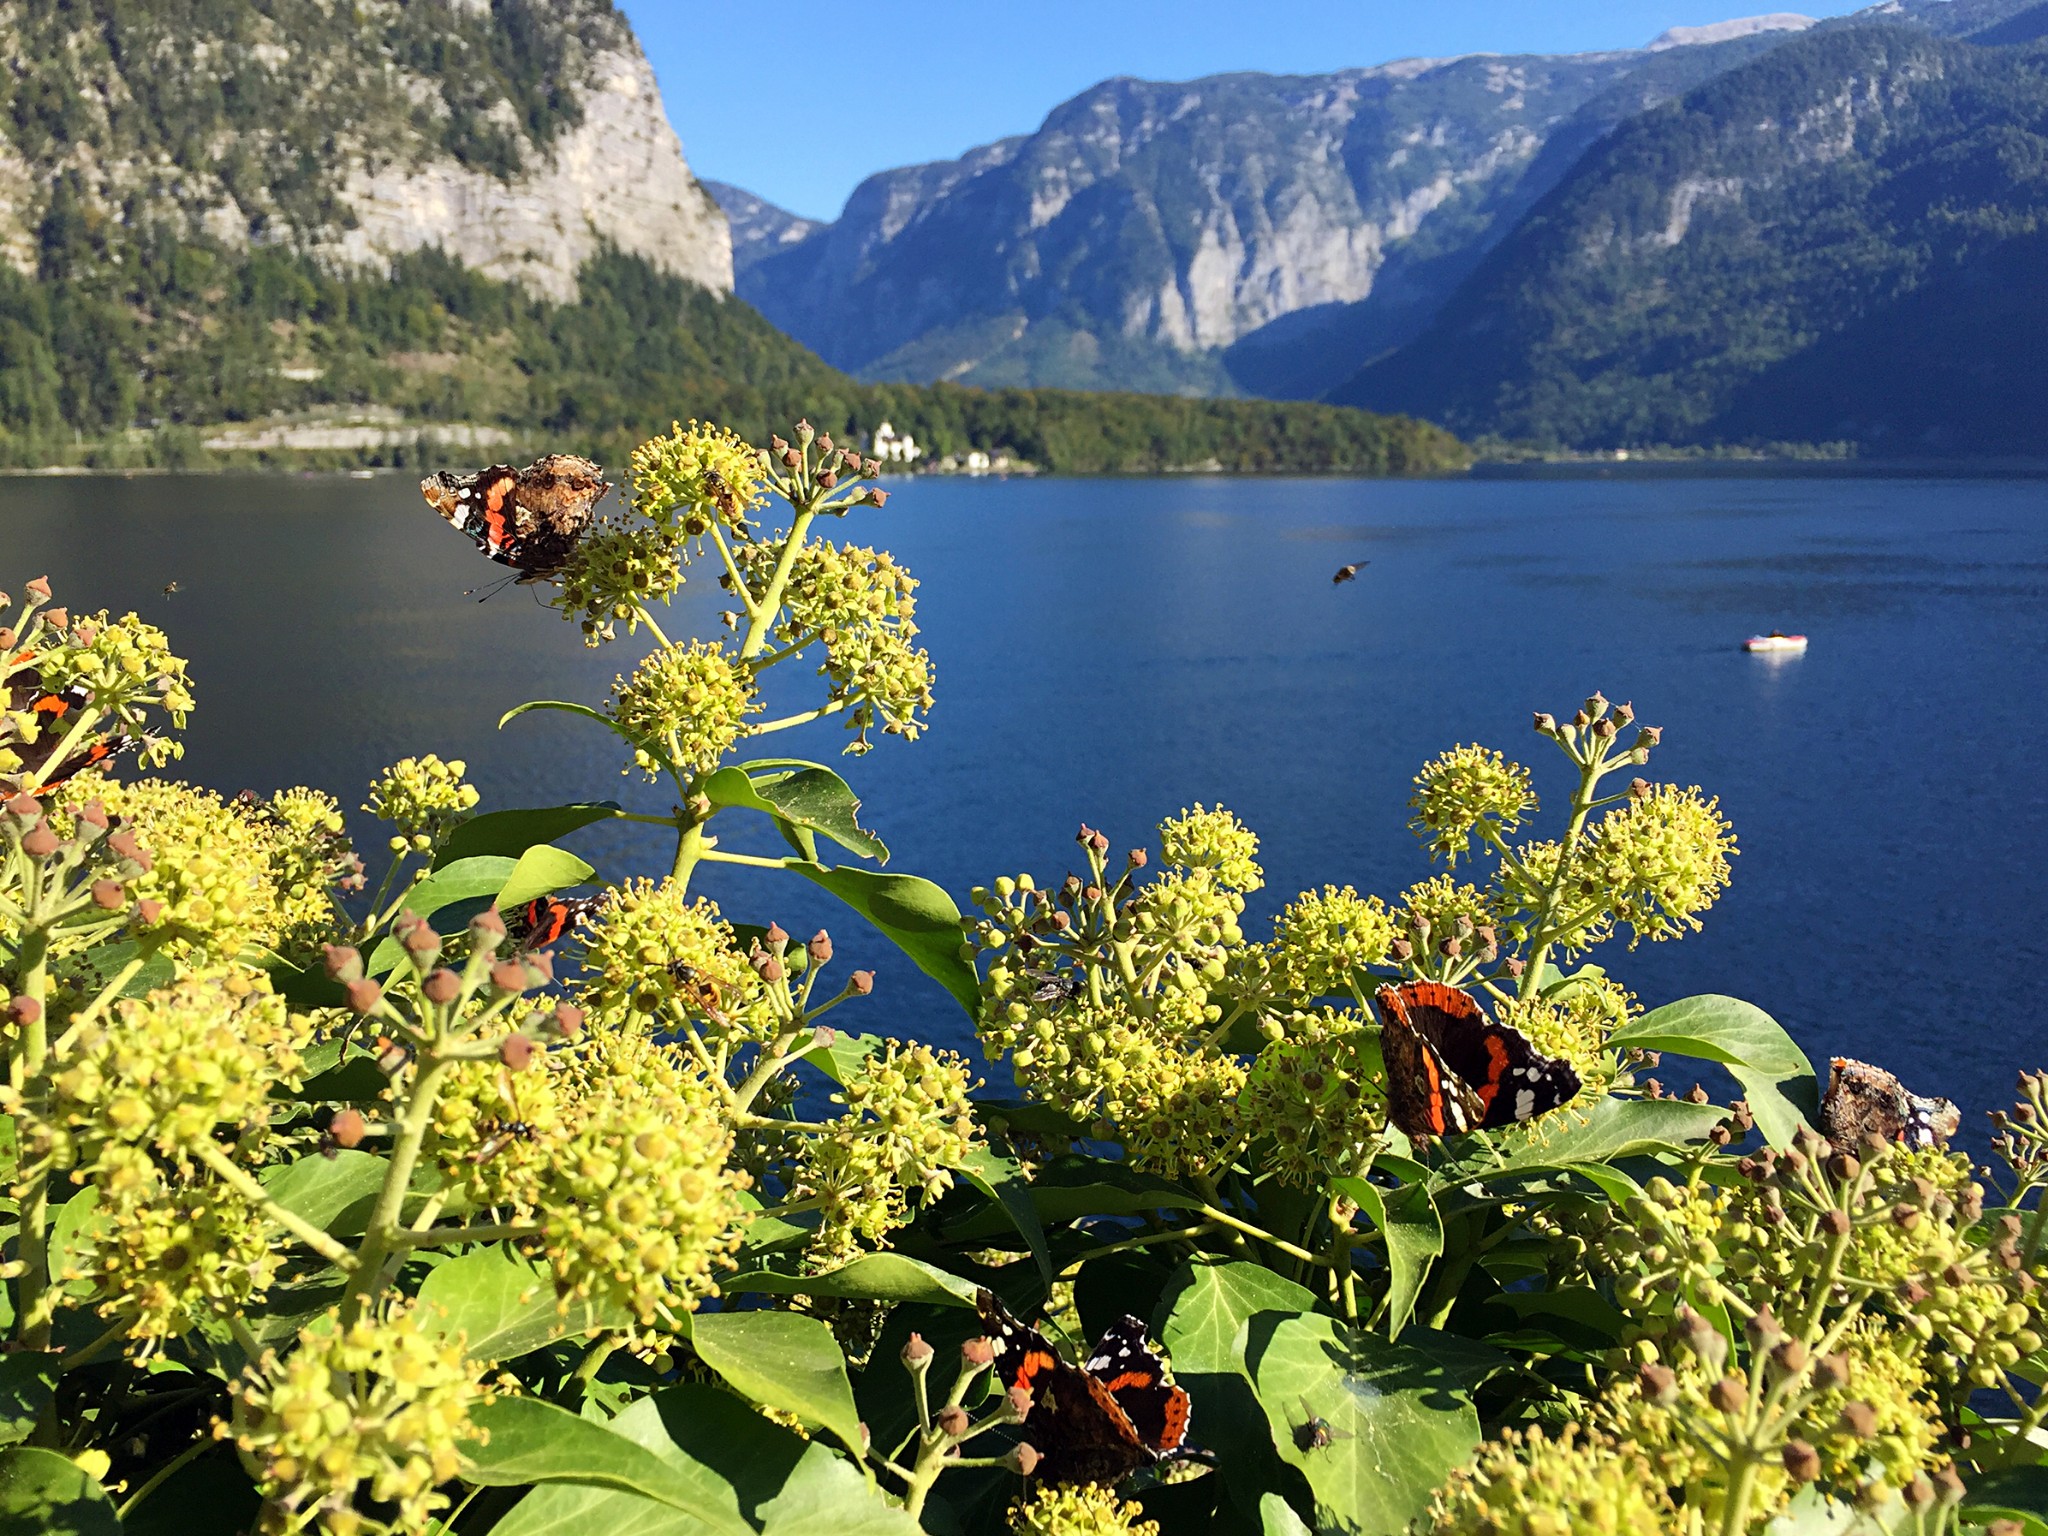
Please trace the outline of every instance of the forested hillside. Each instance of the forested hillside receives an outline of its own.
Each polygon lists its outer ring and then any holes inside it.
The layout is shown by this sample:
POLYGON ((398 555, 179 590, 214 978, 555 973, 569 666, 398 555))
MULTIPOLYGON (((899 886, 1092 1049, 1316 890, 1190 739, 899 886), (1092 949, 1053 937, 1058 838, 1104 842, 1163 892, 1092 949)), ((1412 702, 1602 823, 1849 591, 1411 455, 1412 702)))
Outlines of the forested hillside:
POLYGON ((1634 119, 1589 153, 1449 301, 1427 332, 1332 395, 1350 403, 1412 410, 1460 429, 1565 446, 1842 440, 1869 452, 2037 451, 2048 431, 2038 360, 2048 351, 2048 295, 2039 258, 2048 199, 2048 45, 2024 39, 2025 15, 2003 21, 1995 48, 1882 24, 1816 30, 1672 103, 1634 119))

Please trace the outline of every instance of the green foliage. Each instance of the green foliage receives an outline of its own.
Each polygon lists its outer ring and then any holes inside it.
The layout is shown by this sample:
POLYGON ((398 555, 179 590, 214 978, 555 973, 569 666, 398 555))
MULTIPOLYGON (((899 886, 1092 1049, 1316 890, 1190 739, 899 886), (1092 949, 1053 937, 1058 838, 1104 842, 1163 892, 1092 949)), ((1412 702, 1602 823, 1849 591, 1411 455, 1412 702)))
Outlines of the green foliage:
MULTIPOLYGON (((219 424, 385 407, 425 433, 440 422, 472 423, 616 463, 678 416, 718 419, 757 441, 807 407, 821 426, 845 436, 888 419, 940 453, 996 446, 1049 470, 1134 473, 1205 465, 1259 472, 1438 473, 1464 463, 1462 447, 1435 427, 1326 406, 855 383, 780 334, 749 307, 614 251, 585 264, 576 301, 554 305, 473 272, 434 248, 395 260, 387 276, 339 273, 275 247, 238 255, 217 247, 95 228, 72 216, 61 187, 44 231, 45 273, 33 279, 0 266, 0 464, 31 465, 72 458, 74 434, 96 441, 95 451, 185 469, 201 461, 205 433, 219 424)), ((369 462, 419 462, 410 445, 359 454, 369 462)))
POLYGON ((1940 1147, 1864 1137, 1816 1107, 1811 1066, 1774 1020, 1731 997, 1692 998, 1646 1014, 1585 952, 1690 933, 1727 885, 1732 836, 1701 792, 1612 776, 1647 766, 1659 735, 1599 695, 1535 732, 1577 775, 1561 824, 1545 837, 1526 768, 1467 746, 1423 767, 1408 809, 1422 843, 1484 884, 1438 875, 1386 900, 1332 884, 1288 903, 1268 940, 1245 933, 1243 895, 1262 883, 1256 834, 1224 808, 1197 805, 1159 827, 1160 862, 1082 827, 1076 873, 1053 886, 1009 875, 974 893, 974 918, 928 880, 865 866, 886 853, 846 778, 804 758, 748 758, 752 737, 862 714, 907 743, 900 675, 931 675, 892 605, 912 584, 894 564, 823 545, 823 532, 881 502, 864 460, 804 423, 757 452, 713 426, 677 427, 635 453, 639 496, 571 557, 554 602, 599 647, 623 624, 695 670, 654 709, 567 707, 667 781, 646 811, 595 801, 482 813, 461 762, 407 757, 370 786, 390 859, 373 893, 331 797, 304 790, 227 801, 148 773, 129 783, 78 766, 116 728, 153 737, 143 769, 167 763, 192 697, 165 639, 132 618, 72 617, 38 581, 8 611, 0 791, 0 1146, 9 1163, 0 1407, 0 1529, 180 1532, 200 1509, 294 1534, 808 1536, 1035 1533, 1655 1531, 1777 1536, 1789 1529, 1960 1536, 1959 1510, 2037 1510, 2048 1395, 2041 1186, 2048 1183, 2048 1081, 2030 1075, 1999 1131, 2002 1183, 1940 1147), (1582 1079, 1577 1101, 1492 1129, 1432 1138, 1392 1108, 1378 988, 1419 978, 1468 989, 1582 1079), (1191 1456, 1160 1463, 1063 1430, 1075 1383, 1041 1368, 1027 1392, 996 1361, 984 1291, 1033 1318, 1078 1365, 1096 1333, 1129 1313, 1160 1342, 1192 1403, 1191 1456), (961 1003, 1025 1097, 992 1098, 948 1052, 879 1035, 874 973, 832 970, 872 943, 896 943, 961 1003), (732 922, 689 888, 706 863, 817 882, 847 902, 856 939, 732 922), (730 636, 671 641, 610 537, 736 603, 730 636), (625 816, 674 838, 669 875, 614 883, 555 839, 625 816), (1727 1067, 1751 1101, 1668 1096, 1647 1074, 1661 1052, 1727 1067), (718 696, 785 664, 815 679, 794 713, 766 720, 718 696), (731 817, 778 826, 787 857, 727 852, 731 817), (543 950, 531 903, 595 886, 543 950), (833 571, 827 624, 805 571, 833 571))
POLYGON ((2048 79, 2040 46, 1984 48, 1901 26, 1822 27, 1623 125, 1586 157, 1477 268, 1422 335, 1329 395, 1346 403, 1411 411, 1463 431, 1563 447, 1851 442, 1884 453, 2033 452, 2044 407, 2032 359, 2040 350, 2041 225, 2048 206, 2048 79))

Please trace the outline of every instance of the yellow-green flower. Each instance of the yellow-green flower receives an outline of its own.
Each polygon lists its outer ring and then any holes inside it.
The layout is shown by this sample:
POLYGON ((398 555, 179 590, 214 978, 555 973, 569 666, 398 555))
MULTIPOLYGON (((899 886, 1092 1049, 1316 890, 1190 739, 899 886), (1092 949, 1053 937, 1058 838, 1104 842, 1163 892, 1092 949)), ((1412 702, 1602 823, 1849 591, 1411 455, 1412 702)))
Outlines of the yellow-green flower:
POLYGON ((762 982, 739 949, 732 929, 709 899, 687 896, 674 882, 639 879, 620 885, 588 923, 579 1001, 599 1018, 618 1023, 689 1020, 697 1027, 734 1040, 759 1038, 776 1027, 762 982))
POLYGON ((616 679, 611 714, 635 743, 634 759, 651 780, 671 768, 686 776, 712 771, 745 731, 746 716, 761 709, 750 678, 718 644, 694 640, 687 646, 657 647, 631 674, 616 679))
POLYGON ((689 538, 705 533, 714 522, 736 532, 745 528, 745 512, 766 502, 765 478, 759 452, 735 435, 711 424, 693 421, 686 426, 673 423, 670 434, 645 441, 633 452, 632 465, 636 511, 657 525, 689 538))
POLYGON ((264 1217, 237 1192, 206 1176, 168 1180, 144 1153, 125 1147, 106 1151, 96 1182, 98 1197, 92 1217, 79 1227, 69 1250, 71 1265, 65 1277, 90 1281, 101 1316, 128 1318, 132 1355, 147 1356, 158 1346, 224 1314, 240 1312, 267 1292, 288 1252, 264 1217))
POLYGON ((401 835, 411 840, 414 847, 423 852, 470 815, 479 800, 478 792, 464 781, 467 765, 462 759, 444 761, 432 753, 400 760, 372 783, 364 810, 395 825, 401 835))
POLYGON ((1250 1068, 1238 1106, 1238 1114, 1252 1135, 1269 1139, 1270 1148, 1260 1156, 1260 1166, 1299 1188, 1322 1189, 1329 1179, 1358 1173, 1385 1123, 1384 1097, 1377 1084, 1383 1070, 1376 1034, 1354 1013, 1325 1010, 1289 1020, 1285 1036, 1264 1046, 1250 1068))
POLYGON ((1039 1485, 1012 1509, 1010 1528, 1014 1536, 1159 1536, 1158 1522, 1144 1519, 1140 1504, 1120 1499, 1113 1489, 1099 1484, 1039 1485))
POLYGON ((578 1060, 561 1094, 570 1121, 554 1142, 533 1200, 541 1235, 531 1243, 545 1255, 561 1297, 590 1299, 625 1310, 644 1327, 670 1327, 716 1289, 713 1272, 736 1244, 748 1177, 729 1163, 734 1138, 722 1119, 714 1087, 680 1064, 673 1049, 640 1034, 599 1032, 578 1060))
POLYGON ((859 1241, 877 1243, 908 1218, 910 1203, 934 1199, 951 1187, 955 1171, 980 1145, 969 1096, 973 1085, 965 1062, 950 1053, 889 1041, 848 1072, 837 1099, 847 1108, 829 1133, 814 1138, 806 1147, 797 1193, 824 1197, 820 1231, 811 1246, 812 1261, 826 1268, 853 1256, 859 1241))
POLYGON ((1631 947, 1645 937, 1657 941, 1700 930, 1699 917, 1730 884, 1730 858, 1737 850, 1731 825, 1719 812, 1717 800, 1706 797, 1700 789, 1657 784, 1596 822, 1581 857, 1615 920, 1631 927, 1631 947))
POLYGON ((1302 893, 1276 920, 1272 953, 1281 981, 1307 1000, 1330 995, 1349 995, 1353 985, 1367 986, 1366 969, 1384 962, 1396 933, 1392 917, 1379 897, 1361 897, 1350 885, 1302 893))
POLYGON ((1491 823, 1503 831, 1514 831, 1523 816, 1538 809, 1527 767, 1506 760, 1500 752, 1474 745, 1454 747, 1424 766, 1414 780, 1415 789, 1409 803, 1414 814, 1409 826, 1431 851, 1453 866, 1468 851, 1473 837, 1483 823, 1491 823))
POLYGON ((272 1089, 295 1087, 304 1075, 303 1050, 311 1034, 307 1019, 291 1014, 261 973, 231 970, 189 976, 145 996, 116 1003, 112 1016, 88 1025, 50 1078, 48 1099, 39 1114, 52 1139, 49 1151, 55 1166, 89 1165, 107 1148, 145 1148, 183 1163, 198 1146, 242 1142, 259 1145, 269 1126, 272 1089))
POLYGON ((469 1415, 486 1397, 459 1340, 429 1334, 411 1308, 394 1306, 344 1327, 335 1312, 302 1331, 288 1352, 268 1351, 236 1385, 232 1432, 239 1451, 253 1464, 275 1528, 289 1533, 319 1529, 335 1536, 418 1532, 450 1500, 436 1488, 453 1480, 462 1469, 461 1442, 480 1437, 469 1415), (386 1523, 357 1509, 357 1499, 395 1506, 395 1517, 386 1523))
POLYGON ((1263 886, 1263 872, 1255 860, 1259 845, 1257 836, 1221 805, 1210 811, 1198 803, 1192 809, 1160 823, 1159 832, 1165 863, 1185 869, 1211 871, 1217 883, 1227 889, 1250 894, 1263 886))
POLYGON ((594 647, 615 637, 617 624, 623 620, 630 635, 637 630, 647 604, 666 603, 683 584, 683 556, 675 531, 658 525, 623 526, 607 524, 588 533, 580 540, 558 577, 560 591, 553 603, 567 619, 579 621, 586 646, 594 647))
POLYGON ((1555 1438, 1547 1438, 1539 1428, 1485 1443, 1473 1465, 1455 1472, 1438 1495, 1427 1519, 1429 1536, 1652 1536, 1684 1529, 1667 1495, 1644 1460, 1627 1445, 1568 1426, 1555 1438))

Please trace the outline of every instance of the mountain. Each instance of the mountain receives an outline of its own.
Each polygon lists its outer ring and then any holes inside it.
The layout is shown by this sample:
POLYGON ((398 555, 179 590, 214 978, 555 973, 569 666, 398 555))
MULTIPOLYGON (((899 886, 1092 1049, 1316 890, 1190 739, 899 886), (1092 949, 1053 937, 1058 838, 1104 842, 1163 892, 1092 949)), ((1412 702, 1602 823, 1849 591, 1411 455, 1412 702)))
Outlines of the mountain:
POLYGON ((633 32, 606 0, 416 0, 337 6, 325 0, 172 0, 87 6, 28 0, 0 8, 0 42, 12 64, 0 77, 0 254, 20 271, 35 268, 40 228, 58 198, 80 217, 173 236, 203 236, 231 250, 283 243, 351 265, 378 265, 406 252, 443 245, 474 269, 561 301, 574 295, 578 266, 608 245, 711 290, 731 290, 733 264, 723 216, 692 176, 633 32))
POLYGON ((1558 57, 1477 55, 1307 76, 1224 75, 1182 84, 1112 79, 1055 108, 1036 132, 978 148, 959 160, 886 172, 862 182, 834 223, 743 263, 739 293, 829 361, 868 377, 1305 396, 1343 380, 1362 360, 1411 336, 1492 244, 1612 126, 1784 41, 1810 19, 1780 14, 1687 36, 1670 33, 1653 49, 1558 57))
POLYGON ((1332 398, 1417 412, 1466 431, 1588 449, 1640 444, 1845 440, 1882 453, 2039 451, 2048 411, 2038 363, 2048 346, 2048 45, 2048 5, 1971 10, 1958 0, 1935 31, 1900 9, 1813 31, 1623 126, 1588 153, 1491 253, 1415 341, 1366 367, 1332 398))
MULTIPOLYGON (((851 441, 888 418, 937 452, 1001 448, 1051 469, 1141 470, 1214 464, 1228 469, 1431 471, 1464 463, 1464 449, 1441 429, 1340 408, 862 385, 778 331, 732 292, 733 249, 725 215, 691 174, 633 33, 607 0, 13 0, 0 14, 0 404, 0 464, 112 467, 222 463, 436 463, 576 448, 618 465, 634 440, 689 415, 715 418, 758 439, 802 415, 851 441)), ((744 249, 775 221, 759 208, 742 217, 744 249)))
POLYGON ((821 222, 796 215, 734 185, 707 179, 701 183, 726 216, 730 232, 735 273, 742 272, 761 259, 800 242, 824 227, 821 222))

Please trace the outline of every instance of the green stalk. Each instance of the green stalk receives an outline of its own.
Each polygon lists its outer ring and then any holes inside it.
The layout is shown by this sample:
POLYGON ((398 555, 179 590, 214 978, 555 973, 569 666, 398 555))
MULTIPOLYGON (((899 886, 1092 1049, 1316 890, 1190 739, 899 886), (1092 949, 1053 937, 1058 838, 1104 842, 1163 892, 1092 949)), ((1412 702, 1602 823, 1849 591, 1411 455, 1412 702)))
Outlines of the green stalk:
POLYGON ((387 1171, 363 1239, 355 1255, 356 1266, 342 1300, 344 1321, 353 1322, 376 1300, 386 1260, 397 1247, 403 1228, 403 1205, 431 1118, 440 1082, 450 1064, 438 1058, 424 1059, 392 1147, 387 1171))
MULTIPOLYGON (((47 1168, 38 1168, 26 1181, 21 1196, 18 1254, 22 1267, 18 1292, 22 1347, 32 1352, 49 1348, 53 1309, 44 1303, 49 1283, 47 1168)), ((48 931, 39 925, 25 930, 17 956, 18 995, 44 1005, 48 991, 48 931)), ((36 1078, 46 1064, 48 1052, 47 1010, 39 1006, 35 1021, 20 1026, 20 1048, 14 1064, 16 1086, 36 1078)), ((45 1426, 54 1430, 54 1424, 45 1414, 45 1426)))

